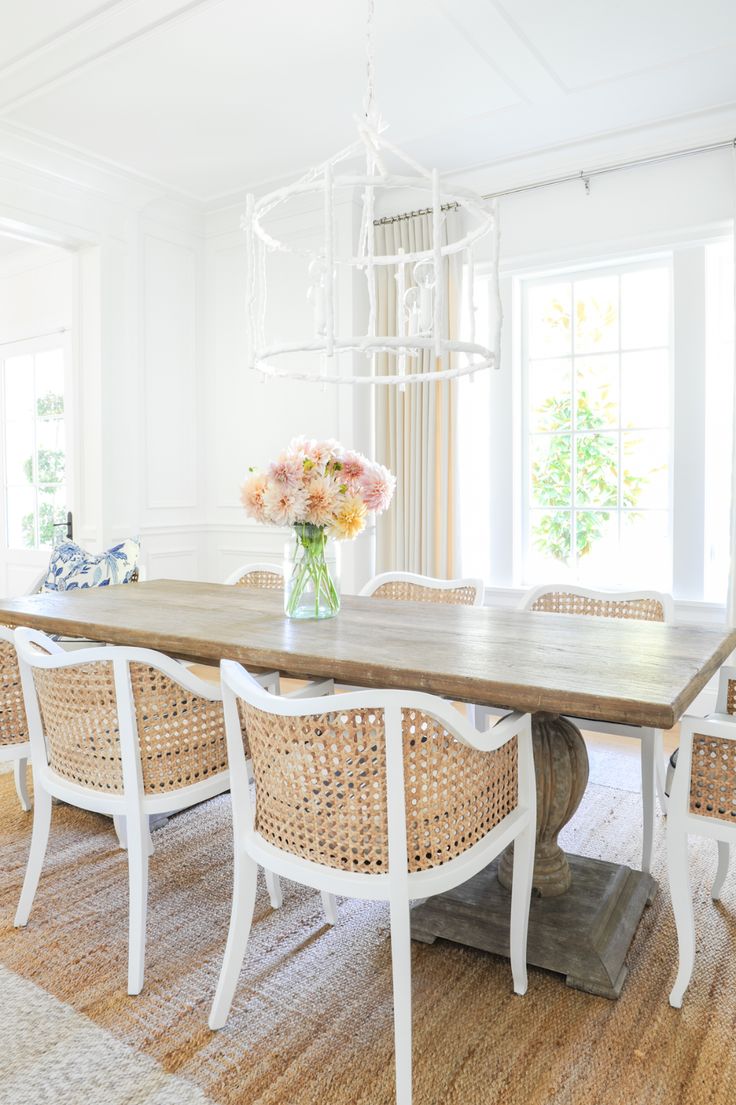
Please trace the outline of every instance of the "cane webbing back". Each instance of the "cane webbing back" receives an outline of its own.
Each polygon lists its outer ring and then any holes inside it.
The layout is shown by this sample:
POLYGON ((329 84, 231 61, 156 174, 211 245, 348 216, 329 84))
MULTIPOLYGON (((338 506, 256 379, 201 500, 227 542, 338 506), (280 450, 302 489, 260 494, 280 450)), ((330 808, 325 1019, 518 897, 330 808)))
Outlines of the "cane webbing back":
POLYGON ((383 583, 372 593, 371 597, 386 599, 456 605, 474 605, 477 593, 475 586, 465 585, 452 588, 439 588, 403 580, 396 580, 383 583))
POLYGON ((660 600, 646 597, 630 599, 600 598, 562 591, 552 590, 536 597, 529 609, 535 611, 659 622, 665 622, 665 610, 660 600))
POLYGON ((284 580, 282 575, 278 572, 259 569, 249 571, 246 570, 242 576, 236 580, 235 585, 255 589, 284 590, 284 580))
POLYGON ((701 816, 710 817, 732 822, 736 821, 736 742, 723 738, 694 733, 690 785, 690 811, 701 816))
POLYGON ((130 663, 130 672, 140 749, 144 792, 148 794, 166 792, 197 783, 227 770, 228 762, 222 703, 201 697, 186 689, 160 670, 141 663, 130 663))
MULTIPOLYGON (((367 873, 385 873, 388 869, 388 838, 384 718, 381 710, 348 710, 304 717, 282 717, 266 713, 244 702, 240 704, 255 775, 255 827, 266 840, 289 853, 337 869, 367 873)), ((458 742, 432 716, 406 709, 402 714, 407 827, 408 870, 414 872, 437 866, 466 851, 515 808, 518 802, 516 738, 494 753, 481 753, 458 742)))
MULTIPOLYGON (((88 789, 123 794, 123 779, 116 696, 112 662, 103 661, 66 667, 32 670, 38 696, 50 768, 59 775, 88 789)), ((142 663, 130 663, 130 675, 141 760, 144 794, 154 794, 180 789, 227 770, 227 754, 222 703, 197 696, 159 670, 142 663)))
POLYGON ((29 738, 19 669, 15 647, 11 642, 0 639, 0 746, 5 746, 26 743, 29 738))
POLYGON ((736 679, 729 679, 727 682, 726 706, 727 714, 736 715, 736 679))
POLYGON ((123 783, 117 711, 112 662, 99 662, 68 667, 46 669, 32 668, 45 737, 49 764, 54 772, 72 782, 89 789, 123 794, 123 783))

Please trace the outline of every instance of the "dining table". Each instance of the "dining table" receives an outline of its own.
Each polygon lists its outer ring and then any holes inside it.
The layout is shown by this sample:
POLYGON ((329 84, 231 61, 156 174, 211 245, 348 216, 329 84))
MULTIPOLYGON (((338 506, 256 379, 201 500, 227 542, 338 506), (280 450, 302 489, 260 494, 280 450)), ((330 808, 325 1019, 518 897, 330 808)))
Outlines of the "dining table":
MULTIPOLYGON (((70 637, 157 650, 184 660, 213 665, 230 658, 251 669, 272 670, 302 678, 330 678, 345 685, 429 692, 457 702, 531 713, 537 790, 537 861, 529 927, 528 962, 563 975, 569 985, 606 997, 619 997, 627 973, 626 958, 642 915, 658 888, 653 876, 605 858, 565 854, 556 839, 577 810, 588 783, 588 759, 583 737, 571 718, 671 729, 736 647, 736 629, 721 625, 672 624, 562 615, 489 606, 471 607, 346 596, 337 617, 320 620, 289 619, 283 612, 283 596, 276 591, 179 580, 156 580, 123 585, 43 593, 0 601, 0 622, 70 637)), ((412 909, 412 937, 430 943, 440 938, 507 956, 511 893, 498 877, 498 860, 462 886, 418 904, 412 909)))

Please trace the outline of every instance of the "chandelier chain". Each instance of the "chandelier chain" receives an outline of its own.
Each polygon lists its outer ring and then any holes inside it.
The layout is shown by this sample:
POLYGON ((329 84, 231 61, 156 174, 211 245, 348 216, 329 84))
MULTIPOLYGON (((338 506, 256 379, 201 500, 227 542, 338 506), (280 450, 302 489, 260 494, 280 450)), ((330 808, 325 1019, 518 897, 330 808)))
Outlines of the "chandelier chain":
POLYGON ((367 82, 365 104, 365 117, 370 120, 374 111, 375 99, 375 73, 374 50, 374 30, 375 0, 368 0, 368 7, 366 27, 366 78, 367 82))

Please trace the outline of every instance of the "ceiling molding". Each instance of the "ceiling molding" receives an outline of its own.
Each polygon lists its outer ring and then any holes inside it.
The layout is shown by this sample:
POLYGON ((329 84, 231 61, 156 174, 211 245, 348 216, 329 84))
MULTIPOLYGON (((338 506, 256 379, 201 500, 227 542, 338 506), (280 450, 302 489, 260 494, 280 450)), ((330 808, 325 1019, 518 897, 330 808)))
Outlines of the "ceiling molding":
POLYGON ((54 88, 118 52, 148 37, 162 32, 175 23, 188 18, 210 6, 220 4, 223 0, 118 0, 36 48, 0 69, 0 115, 4 115, 54 88))
POLYGON ((56 179, 76 188, 94 192, 110 200, 111 196, 110 182, 115 180, 117 187, 112 190, 113 197, 142 206, 161 198, 170 198, 199 208, 203 206, 201 198, 130 167, 94 154, 87 150, 16 122, 0 119, 0 139, 5 139, 0 158, 56 179), (13 152, 8 151, 8 141, 15 147, 13 152))

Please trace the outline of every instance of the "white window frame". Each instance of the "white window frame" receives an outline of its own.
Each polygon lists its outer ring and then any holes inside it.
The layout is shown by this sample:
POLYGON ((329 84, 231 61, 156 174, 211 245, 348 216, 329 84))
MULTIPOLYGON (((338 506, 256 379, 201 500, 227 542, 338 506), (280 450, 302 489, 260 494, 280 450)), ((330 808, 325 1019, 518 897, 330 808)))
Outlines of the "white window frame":
MULTIPOLYGON (((706 600, 703 528, 705 457, 705 394, 703 388, 695 413, 688 408, 687 365, 706 357, 705 303, 695 312, 691 300, 692 289, 704 293, 705 246, 734 240, 732 223, 726 221, 699 227, 679 228, 620 241, 604 241, 532 256, 506 257, 502 263, 500 284, 504 316, 501 372, 492 373, 489 418, 488 482, 490 519, 489 554, 484 572, 479 563, 475 573, 485 576, 487 601, 514 605, 524 590, 520 568, 522 554, 522 420, 521 281, 553 273, 564 275, 608 264, 626 266, 665 255, 672 255, 673 286, 672 291, 672 362, 674 381, 670 399, 674 404, 672 423, 672 513, 673 591, 679 616, 687 620, 722 620, 726 600, 706 600), (700 490, 690 493, 694 473, 700 490), (685 481, 678 479, 678 469, 685 469, 685 481)), ((482 262, 476 265, 476 278, 490 276, 492 266, 482 262)))
MULTIPOLYGON (((667 577, 658 589, 669 589, 673 566, 673 523, 674 511, 673 488, 674 434, 674 336, 673 253, 668 251, 633 260, 585 264, 575 267, 555 268, 546 272, 519 278, 520 306, 520 371, 519 494, 516 501, 518 514, 516 529, 519 535, 520 547, 514 558, 514 572, 520 586, 527 588, 548 581, 529 577, 527 568, 531 539, 531 520, 530 481, 531 473, 529 411, 528 295, 532 288, 557 280, 564 282, 594 277, 620 276, 633 272, 666 267, 669 273, 670 287, 670 305, 667 345, 641 349, 621 349, 619 312, 619 341, 615 351, 610 351, 619 359, 618 377, 620 382, 622 352, 645 352, 666 348, 668 353, 669 406, 666 429, 669 437, 668 454, 668 494, 665 508, 668 518, 667 541, 670 563, 667 577)), ((576 430, 573 418, 570 430, 558 432, 571 437, 571 506, 558 508, 572 515, 571 547, 573 564, 577 562, 574 519, 577 514, 590 511, 607 513, 619 516, 627 510, 620 505, 623 466, 621 454, 623 430, 620 425, 600 432, 616 436, 618 443, 618 486, 617 505, 609 507, 578 507, 575 502, 575 468, 576 442, 581 434, 576 430)), ((618 581, 595 580, 594 585, 602 588, 622 586, 618 581)), ((569 574, 560 574, 571 584, 581 583, 573 567, 569 574)), ((575 361, 574 338, 572 333, 569 357, 572 367, 575 361)), ((573 370, 571 386, 573 411, 575 406, 575 374, 573 370)), ((634 427, 632 431, 645 431, 648 427, 634 427)), ((645 511, 651 508, 636 508, 645 511)))
MULTIPOLYGON (((8 537, 7 490, 7 466, 5 436, 6 412, 5 361, 16 356, 31 355, 62 348, 64 360, 64 412, 65 434, 65 482, 67 510, 74 512, 74 417, 72 347, 69 332, 65 332, 29 338, 0 345, 0 472, 0 544, 5 551, 16 556, 23 553, 48 557, 48 548, 35 545, 31 547, 9 545, 8 537)), ((36 496, 36 513, 38 509, 38 501, 36 496)))

